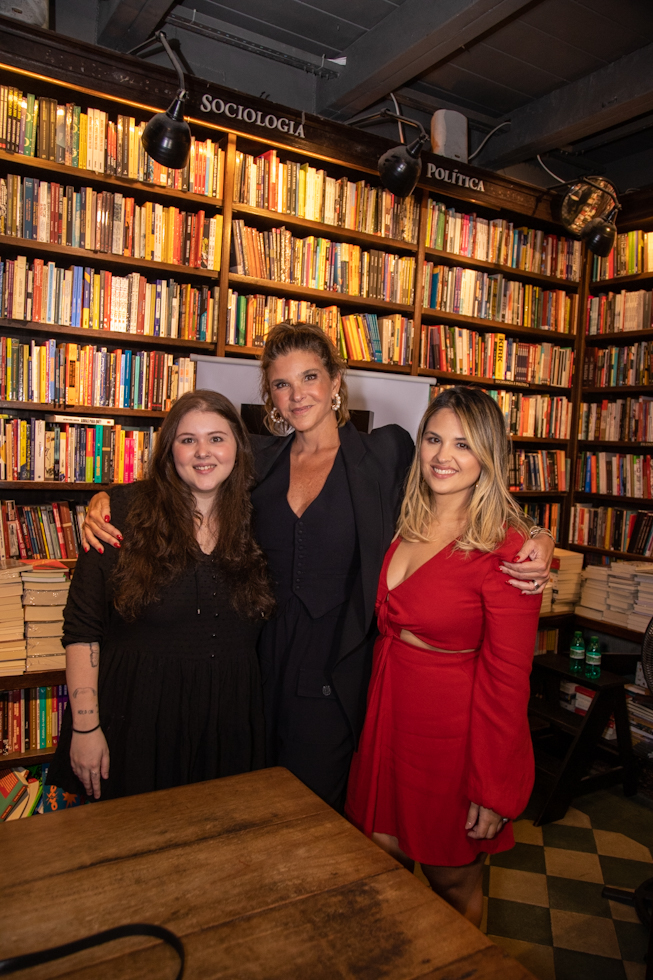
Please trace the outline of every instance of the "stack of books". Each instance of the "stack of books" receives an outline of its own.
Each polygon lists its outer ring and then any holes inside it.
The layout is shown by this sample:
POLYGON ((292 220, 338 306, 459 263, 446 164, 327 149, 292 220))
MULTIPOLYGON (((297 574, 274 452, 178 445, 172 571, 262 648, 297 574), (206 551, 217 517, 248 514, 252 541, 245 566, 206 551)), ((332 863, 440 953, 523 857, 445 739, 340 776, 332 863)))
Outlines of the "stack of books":
POLYGON ((637 755, 647 758, 653 759, 653 696, 647 685, 641 662, 637 666, 634 684, 626 684, 625 688, 631 735, 634 750, 637 755))
POLYGON ((642 563, 638 563, 638 568, 635 578, 637 585, 637 595, 632 611, 628 619, 628 628, 643 633, 653 618, 653 566, 649 565, 642 568, 642 563))
POLYGON ((580 598, 583 555, 560 548, 555 548, 551 569, 551 576, 553 591, 552 613, 556 614, 572 613, 580 598))
POLYGON ((650 595, 650 591, 647 587, 648 582, 653 583, 653 569, 648 563, 638 562, 614 561, 610 566, 608 576, 608 592, 602 620, 642 632, 644 632, 651 616, 645 614, 646 600, 650 595), (640 584, 642 588, 642 605, 635 613, 635 607, 638 603, 640 584))
POLYGON ((592 620, 601 621, 606 605, 608 590, 608 578, 609 568, 605 566, 589 566, 582 574, 582 588, 580 602, 575 609, 575 614, 592 620))
POLYGON ((36 568, 23 571, 22 575, 24 590, 23 599, 25 619, 26 652, 27 656, 26 671, 41 671, 65 669, 66 663, 65 651, 61 642, 63 631, 63 611, 67 600, 70 583, 67 570, 56 568, 36 568))
MULTIPOLYGON (((595 691, 585 687, 575 681, 560 681, 560 707, 580 715, 586 715, 595 696, 595 691)), ((602 738, 612 741, 617 738, 614 717, 611 716, 602 734, 602 738)))
POLYGON ((21 577, 21 570, 25 566, 20 562, 11 558, 0 560, 0 676, 21 674, 25 671, 26 657, 26 646, 24 636, 24 620, 22 603, 23 585, 21 577))
POLYGON ((542 595, 542 603, 540 611, 540 616, 553 613, 553 584, 550 578, 545 586, 542 595))

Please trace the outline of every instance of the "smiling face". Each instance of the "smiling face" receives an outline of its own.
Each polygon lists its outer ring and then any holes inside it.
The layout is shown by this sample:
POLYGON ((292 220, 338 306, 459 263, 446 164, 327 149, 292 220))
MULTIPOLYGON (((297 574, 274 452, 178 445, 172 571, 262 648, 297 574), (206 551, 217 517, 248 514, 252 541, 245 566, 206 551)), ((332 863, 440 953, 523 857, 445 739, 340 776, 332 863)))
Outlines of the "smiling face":
POLYGON ((461 502, 467 502, 481 473, 481 466, 470 448, 457 414, 451 408, 443 408, 430 417, 426 425, 420 448, 420 462, 422 476, 433 493, 439 495, 461 495, 461 502))
POLYGON ((331 379, 320 358, 312 352, 298 350, 276 358, 270 365, 267 376, 273 404, 285 421, 297 431, 304 433, 314 430, 325 424, 337 425, 334 411, 332 409, 333 398, 340 386, 340 377, 331 379))
POLYGON ((189 486, 196 498, 212 498, 220 486, 230 475, 234 467, 237 450, 237 441, 226 418, 216 413, 194 409, 186 413, 179 422, 172 449, 173 459, 177 473, 184 483, 189 486))

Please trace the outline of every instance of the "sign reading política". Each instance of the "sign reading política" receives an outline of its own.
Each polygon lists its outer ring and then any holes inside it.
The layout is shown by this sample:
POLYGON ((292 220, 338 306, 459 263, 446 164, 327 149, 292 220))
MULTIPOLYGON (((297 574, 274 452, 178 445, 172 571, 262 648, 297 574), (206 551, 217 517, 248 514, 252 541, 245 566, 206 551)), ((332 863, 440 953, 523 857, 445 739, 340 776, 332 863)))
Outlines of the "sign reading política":
POLYGON ((485 192, 484 184, 482 179, 464 174, 456 169, 451 171, 435 164, 431 162, 427 162, 427 178, 435 178, 436 180, 479 191, 485 192))

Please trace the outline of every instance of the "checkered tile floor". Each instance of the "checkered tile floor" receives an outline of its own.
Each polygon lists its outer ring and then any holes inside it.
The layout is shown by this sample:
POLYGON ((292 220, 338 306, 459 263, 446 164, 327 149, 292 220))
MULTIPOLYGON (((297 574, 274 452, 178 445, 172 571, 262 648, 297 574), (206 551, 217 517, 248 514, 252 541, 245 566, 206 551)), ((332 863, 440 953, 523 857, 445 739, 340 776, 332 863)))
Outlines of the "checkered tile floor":
POLYGON ((492 857, 485 868, 484 889, 486 908, 482 927, 491 939, 527 967, 538 980, 644 980, 647 933, 632 907, 603 899, 601 893, 604 883, 632 889, 653 875, 653 811, 608 791, 574 801, 580 809, 570 808, 564 820, 538 828, 525 818, 515 823, 516 846, 513 850, 492 857))

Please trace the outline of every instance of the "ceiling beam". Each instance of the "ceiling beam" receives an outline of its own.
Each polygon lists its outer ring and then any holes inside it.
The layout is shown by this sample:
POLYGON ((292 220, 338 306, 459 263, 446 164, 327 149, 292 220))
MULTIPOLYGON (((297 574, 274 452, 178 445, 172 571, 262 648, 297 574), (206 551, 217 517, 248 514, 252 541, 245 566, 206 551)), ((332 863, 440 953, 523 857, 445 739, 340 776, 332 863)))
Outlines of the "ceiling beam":
POLYGON ((552 92, 528 104, 505 117, 512 123, 509 131, 497 134, 487 145, 478 161, 479 166, 496 169, 532 158, 537 154, 562 147, 624 122, 653 109, 653 74, 651 70, 653 48, 651 44, 552 92))
POLYGON ((533 4, 533 0, 406 0, 374 28, 366 32, 343 52, 347 59, 347 65, 337 79, 319 81, 317 95, 317 112, 331 117, 348 118, 382 99, 390 92, 441 62, 496 28, 524 8, 533 4))
POLYGON ((574 144, 571 148, 575 153, 584 153, 593 149, 605 146, 641 132, 647 129, 653 128, 653 114, 649 114, 585 139, 574 144))
POLYGON ((151 36, 168 12, 175 4, 169 0, 110 0, 101 4, 97 43, 102 46, 122 52, 127 52, 151 36))

